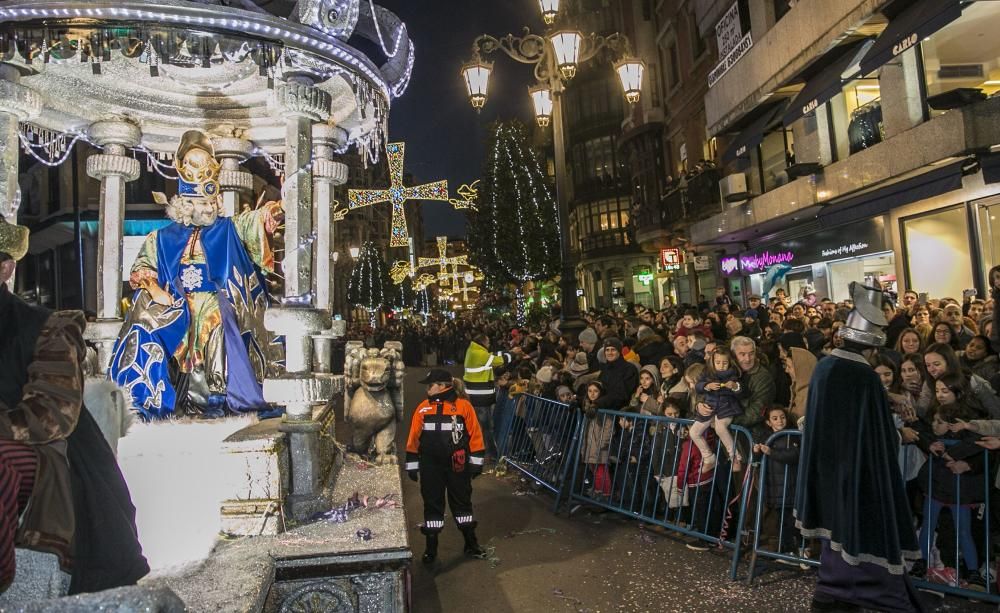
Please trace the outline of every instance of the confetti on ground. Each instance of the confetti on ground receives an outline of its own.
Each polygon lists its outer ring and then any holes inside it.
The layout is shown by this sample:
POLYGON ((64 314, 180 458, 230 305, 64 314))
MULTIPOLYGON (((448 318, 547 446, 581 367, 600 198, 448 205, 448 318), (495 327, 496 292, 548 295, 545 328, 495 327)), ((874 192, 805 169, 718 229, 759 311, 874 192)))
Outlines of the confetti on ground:
POLYGON ((383 509, 396 508, 401 508, 400 504, 395 498, 395 494, 391 493, 381 497, 368 496, 360 497, 356 491, 345 503, 328 511, 324 512, 318 513, 311 518, 313 520, 324 520, 336 523, 345 523, 348 519, 351 512, 361 508, 383 509))
POLYGON ((551 528, 540 528, 536 529, 533 529, 517 531, 511 531, 503 536, 507 539, 519 536, 538 534, 556 534, 556 530, 551 528))

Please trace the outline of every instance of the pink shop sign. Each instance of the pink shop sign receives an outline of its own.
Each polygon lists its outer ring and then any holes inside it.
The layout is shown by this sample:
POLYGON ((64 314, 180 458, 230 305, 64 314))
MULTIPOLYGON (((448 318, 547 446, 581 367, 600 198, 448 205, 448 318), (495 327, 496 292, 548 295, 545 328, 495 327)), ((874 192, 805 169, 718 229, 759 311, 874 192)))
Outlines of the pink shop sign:
POLYGON ((758 253, 742 255, 740 258, 740 264, 744 273, 753 273, 760 272, 776 264, 787 264, 792 262, 795 257, 795 253, 791 251, 784 251, 772 252, 766 250, 758 253))

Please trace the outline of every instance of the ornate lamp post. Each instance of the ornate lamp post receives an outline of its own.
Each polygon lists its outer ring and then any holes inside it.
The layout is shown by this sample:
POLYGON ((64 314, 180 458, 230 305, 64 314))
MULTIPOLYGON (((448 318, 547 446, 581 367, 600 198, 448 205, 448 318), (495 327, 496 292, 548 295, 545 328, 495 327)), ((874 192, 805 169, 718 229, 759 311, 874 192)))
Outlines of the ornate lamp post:
MULTIPOLYGON (((561 99, 566 83, 575 76, 579 64, 587 62, 604 49, 612 49, 621 59, 613 66, 621 81, 627 102, 634 104, 639 100, 645 63, 631 56, 628 38, 617 32, 607 36, 593 34, 586 36, 575 30, 562 28, 542 36, 534 34, 526 27, 520 37, 508 34, 500 39, 484 33, 473 42, 473 58, 463 66, 462 73, 472 106, 478 110, 484 106, 488 96, 488 86, 492 65, 483 59, 499 50, 517 62, 533 65, 537 84, 528 88, 538 124, 541 128, 552 124, 555 154, 556 190, 560 216, 562 269, 560 288, 562 299, 563 332, 584 326, 580 321, 574 258, 569 239, 569 176, 566 164, 566 150, 561 99)), ((546 24, 552 24, 558 11, 559 0, 538 0, 546 24)))

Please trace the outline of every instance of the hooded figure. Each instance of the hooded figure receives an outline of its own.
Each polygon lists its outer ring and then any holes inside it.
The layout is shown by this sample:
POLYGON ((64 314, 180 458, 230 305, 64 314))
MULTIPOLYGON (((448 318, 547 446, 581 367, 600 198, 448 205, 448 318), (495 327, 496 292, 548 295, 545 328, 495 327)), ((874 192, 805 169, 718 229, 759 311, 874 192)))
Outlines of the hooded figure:
POLYGON ((659 415, 659 395, 661 378, 657 367, 651 365, 647 365, 642 367, 639 373, 639 386, 633 395, 629 405, 628 410, 632 412, 639 412, 643 414, 655 415, 659 415), (648 374, 652 381, 648 387, 643 387, 643 374, 648 374))
POLYGON ((882 346, 885 340, 881 290, 852 283, 849 290, 855 306, 840 332, 845 345, 817 364, 810 384, 795 502, 796 525, 805 538, 823 538, 823 548, 813 604, 813 610, 841 610, 854 607, 888 611, 923 611, 906 573, 905 560, 921 557, 898 461, 899 439, 886 393, 877 375, 861 354, 867 348, 882 346))

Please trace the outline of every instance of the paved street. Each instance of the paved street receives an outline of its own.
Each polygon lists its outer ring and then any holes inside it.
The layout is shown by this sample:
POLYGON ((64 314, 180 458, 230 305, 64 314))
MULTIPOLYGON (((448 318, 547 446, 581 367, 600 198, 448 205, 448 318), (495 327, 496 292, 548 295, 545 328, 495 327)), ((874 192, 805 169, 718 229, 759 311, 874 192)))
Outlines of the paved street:
MULTIPOLYGON (((438 562, 429 569, 419 562, 424 540, 417 527, 423 516, 418 485, 403 477, 403 492, 415 560, 412 577, 413 613, 472 610, 484 613, 516 612, 695 611, 808 611, 814 573, 782 568, 764 576, 752 587, 728 580, 729 556, 723 553, 689 551, 679 539, 651 534, 632 521, 611 513, 597 515, 581 512, 571 519, 551 514, 552 496, 545 493, 529 493, 531 488, 512 471, 502 478, 489 473, 475 481, 474 503, 480 542, 493 548, 491 561, 465 559, 462 553, 462 537, 450 519, 442 536, 438 562)), ((411 410, 423 396, 422 387, 415 383, 427 369, 410 369, 407 376, 406 401, 411 410)), ((941 610, 993 610, 956 599, 948 601, 941 610)), ((401 460, 405 443, 405 426, 399 436, 401 460)))

